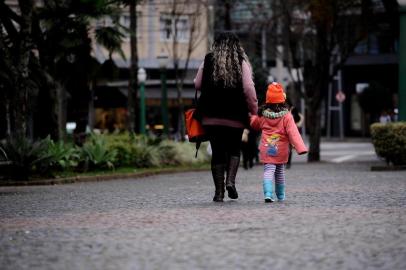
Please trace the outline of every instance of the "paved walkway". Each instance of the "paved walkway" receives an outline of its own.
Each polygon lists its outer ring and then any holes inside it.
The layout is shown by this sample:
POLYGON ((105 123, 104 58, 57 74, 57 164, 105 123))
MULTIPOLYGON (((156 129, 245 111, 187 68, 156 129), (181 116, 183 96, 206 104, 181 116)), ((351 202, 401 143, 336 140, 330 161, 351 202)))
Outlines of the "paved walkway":
POLYGON ((264 204, 262 200, 261 187, 262 168, 258 166, 249 171, 241 170, 237 178, 240 200, 221 203, 211 203, 213 189, 209 172, 172 174, 133 180, 124 180, 42 187, 0 188, 0 269, 211 269, 406 269, 406 172, 369 172, 370 163, 329 163, 309 164, 298 163, 287 171, 287 201, 282 203, 264 204))
MULTIPOLYGON (((370 141, 348 141, 344 142, 340 141, 322 141, 320 148, 321 160, 334 163, 353 162, 364 162, 379 161, 378 157, 377 157, 373 146, 370 141)), ((307 162, 307 156, 301 156, 293 155, 295 162, 307 162)))

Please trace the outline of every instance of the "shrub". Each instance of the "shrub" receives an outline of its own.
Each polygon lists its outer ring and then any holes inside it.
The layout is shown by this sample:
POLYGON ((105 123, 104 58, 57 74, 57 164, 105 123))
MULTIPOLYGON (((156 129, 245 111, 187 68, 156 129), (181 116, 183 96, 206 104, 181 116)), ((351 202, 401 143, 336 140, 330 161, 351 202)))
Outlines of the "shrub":
POLYGON ((385 159, 388 163, 392 163, 395 165, 406 165, 406 122, 397 122, 395 123, 384 124, 376 123, 371 125, 371 131, 372 141, 376 151, 377 155, 385 159))
POLYGON ((119 166, 126 166, 134 164, 133 146, 132 145, 133 138, 127 133, 122 133, 124 134, 104 135, 100 135, 98 136, 103 136, 103 138, 105 138, 108 150, 111 151, 115 151, 116 153, 116 157, 114 165, 118 167, 119 166))
POLYGON ((157 141, 144 136, 127 133, 119 133, 121 134, 116 134, 100 135, 105 139, 107 143, 107 147, 110 151, 114 151, 117 153, 115 161, 115 166, 133 166, 138 168, 142 168, 158 166, 160 161, 158 152, 156 148, 157 146, 157 141))
POLYGON ((177 142, 169 140, 164 140, 126 133, 121 134, 95 135, 90 136, 82 147, 62 142, 55 142, 48 138, 34 142, 26 138, 9 139, 0 146, 0 159, 7 167, 1 167, 0 173, 8 178, 26 180, 33 176, 49 177, 54 175, 55 172, 67 171, 77 169, 84 171, 102 169, 108 168, 113 169, 120 166, 132 166, 136 168, 159 167, 165 166, 188 165, 203 163, 208 161, 209 157, 206 150, 207 144, 202 144, 197 160, 194 158, 195 152, 195 145, 187 142, 177 142), (2 148, 6 154, 2 154, 2 148), (7 163, 11 160, 11 166, 7 163))
POLYGON ((51 153, 48 153, 48 147, 49 139, 34 141, 24 137, 20 137, 18 138, 10 138, 3 144, 3 148, 8 158, 11 162, 10 169, 10 178, 20 180, 27 180, 31 175, 36 174, 45 174, 49 173, 48 169, 52 159, 51 153))
POLYGON ((187 165, 203 163, 207 162, 211 159, 206 150, 208 143, 202 143, 198 152, 198 155, 196 159, 195 157, 195 153, 196 151, 195 146, 197 146, 193 143, 185 142, 174 142, 175 146, 175 155, 174 159, 178 161, 180 165, 187 165))
POLYGON ((169 140, 164 140, 157 138, 152 138, 140 135, 135 135, 128 133, 123 133, 119 134, 114 134, 102 135, 107 141, 108 148, 117 152, 117 157, 115 163, 116 166, 132 166, 140 168, 163 166, 169 166, 184 165, 207 162, 208 158, 206 150, 207 144, 202 145, 197 159, 194 158, 195 149, 195 145, 187 142, 177 142, 169 140))
POLYGON ((163 165, 173 165, 171 166, 183 164, 182 163, 178 156, 179 143, 173 141, 167 140, 162 140, 156 147, 159 160, 159 162, 163 165))
POLYGON ((142 168, 157 167, 161 165, 157 148, 153 146, 147 145, 137 142, 132 147, 134 158, 134 166, 138 168, 142 168))
POLYGON ((161 166, 160 162, 160 158, 158 148, 159 140, 153 139, 142 135, 133 136, 132 144, 132 148, 134 160, 134 165, 139 168, 154 167, 161 166))
POLYGON ((78 166, 81 157, 80 154, 80 149, 73 145, 67 144, 63 142, 55 142, 51 140, 48 140, 48 153, 51 158, 49 166, 50 166, 51 170, 62 171, 74 169, 78 166))
POLYGON ((117 152, 114 150, 108 149, 107 144, 105 139, 101 136, 92 135, 90 139, 85 143, 81 149, 81 160, 84 171, 95 169, 100 169, 105 168, 114 169, 114 165, 116 158, 117 152))

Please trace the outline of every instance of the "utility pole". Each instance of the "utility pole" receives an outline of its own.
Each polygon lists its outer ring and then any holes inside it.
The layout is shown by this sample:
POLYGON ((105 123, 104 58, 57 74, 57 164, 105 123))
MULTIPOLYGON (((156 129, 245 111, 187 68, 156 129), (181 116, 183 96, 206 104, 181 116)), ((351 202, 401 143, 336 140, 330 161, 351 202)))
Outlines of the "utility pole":
MULTIPOLYGON (((343 108, 343 104, 344 99, 342 100, 336 100, 335 103, 337 102, 338 104, 334 106, 332 105, 333 101, 333 94, 335 91, 337 95, 341 90, 342 92, 342 73, 340 69, 337 73, 337 75, 333 77, 333 82, 332 80, 329 84, 328 90, 327 119, 327 138, 330 138, 332 129, 331 127, 334 117, 332 117, 332 112, 338 112, 339 126, 339 136, 342 141, 344 138, 344 131, 343 108), (333 90, 336 88, 336 91, 333 90), (333 86, 336 85, 336 87, 333 86)), ((332 65, 330 65, 330 75, 332 71, 332 65)), ((340 56, 337 56, 338 60, 336 61, 340 61, 340 56)), ((343 94, 344 98, 346 97, 343 94)))
POLYGON ((399 121, 406 121, 406 0, 398 0, 399 5, 400 25, 399 48, 399 106, 398 104, 399 110, 399 121))
POLYGON ((131 60, 129 72, 130 73, 130 77, 128 91, 128 103, 129 125, 129 132, 136 132, 138 123, 136 119, 137 119, 136 115, 137 109, 137 87, 138 83, 137 81, 138 63, 137 40, 136 34, 137 28, 137 19, 136 8, 137 0, 129 0, 130 20, 130 42, 131 60))

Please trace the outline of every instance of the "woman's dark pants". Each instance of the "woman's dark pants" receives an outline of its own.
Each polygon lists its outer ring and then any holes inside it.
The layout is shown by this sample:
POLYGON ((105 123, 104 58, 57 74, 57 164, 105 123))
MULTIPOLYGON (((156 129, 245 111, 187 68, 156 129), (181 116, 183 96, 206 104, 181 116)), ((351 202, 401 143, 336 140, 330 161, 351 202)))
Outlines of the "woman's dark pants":
POLYGON ((223 201, 225 188, 224 179, 226 179, 226 185, 229 197, 233 199, 238 199, 238 194, 235 187, 235 180, 239 165, 240 160, 241 140, 243 129, 241 128, 235 128, 223 126, 205 126, 208 135, 212 150, 212 155, 211 166, 213 178, 215 186, 215 195, 212 201, 223 201))

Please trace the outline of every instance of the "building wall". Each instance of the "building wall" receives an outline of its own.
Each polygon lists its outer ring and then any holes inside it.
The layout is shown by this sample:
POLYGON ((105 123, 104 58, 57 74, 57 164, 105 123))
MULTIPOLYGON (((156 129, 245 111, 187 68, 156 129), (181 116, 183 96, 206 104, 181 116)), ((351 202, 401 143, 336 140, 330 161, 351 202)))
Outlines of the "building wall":
MULTIPOLYGON (((137 30, 139 66, 146 68, 159 68, 158 56, 165 55, 169 57, 168 64, 169 68, 173 67, 173 59, 179 59, 182 67, 188 55, 189 42, 192 42, 192 49, 189 62, 189 68, 196 69, 203 59, 208 49, 208 35, 207 6, 204 5, 197 1, 190 1, 190 4, 185 4, 187 1, 174 0, 178 4, 174 6, 172 0, 163 0, 159 1, 146 1, 141 5, 137 5, 137 30), (163 23, 162 18, 172 19, 170 15, 174 9, 181 22, 187 21, 190 27, 178 33, 190 35, 191 39, 181 39, 175 42, 172 38, 167 39, 163 38, 163 23), (195 17, 196 16, 195 30, 191 36, 189 30, 195 17), (173 49, 176 44, 177 50, 173 49)), ((118 66, 121 68, 129 67, 130 61, 130 37, 124 39, 122 46, 126 59, 122 59, 120 55, 114 53, 113 58, 118 66)), ((94 42, 94 55, 101 63, 108 58, 108 52, 99 45, 94 42)), ((129 13, 128 8, 124 7, 120 21, 124 24, 129 27, 129 13)), ((100 21, 94 23, 95 27, 99 24, 109 24, 109 18, 105 18, 100 21)))
MULTIPOLYGON (((177 14, 181 14, 183 19, 194 15, 198 9, 196 29, 192 39, 194 44, 190 59, 190 68, 197 68, 207 52, 208 48, 208 23, 207 19, 208 11, 208 6, 201 1, 189 0, 145 0, 142 4, 137 6, 137 14, 138 18, 137 22, 138 54, 141 65, 148 68, 158 68, 159 64, 157 60, 157 55, 166 54, 172 59, 174 55, 173 50, 173 40, 161 40, 161 24, 160 19, 163 14, 169 15, 173 10, 177 14)), ((116 54, 112 55, 114 59, 120 67, 128 67, 130 62, 130 39, 127 33, 127 38, 124 39, 122 46, 126 59, 122 59, 120 55, 116 54)), ((108 58, 108 52, 103 48, 94 42, 94 30, 90 31, 93 38, 93 55, 102 62, 108 58)), ((178 58, 182 61, 186 60, 188 45, 188 40, 182 40, 178 42, 178 58)), ((123 7, 120 23, 129 27, 129 11, 128 7, 123 7)), ((93 23, 95 29, 98 25, 107 25, 111 24, 111 18, 103 18, 93 23)), ((6 4, 18 12, 18 0, 5 0, 6 4)), ((36 5, 41 6, 43 2, 42 0, 35 0, 36 5)))

